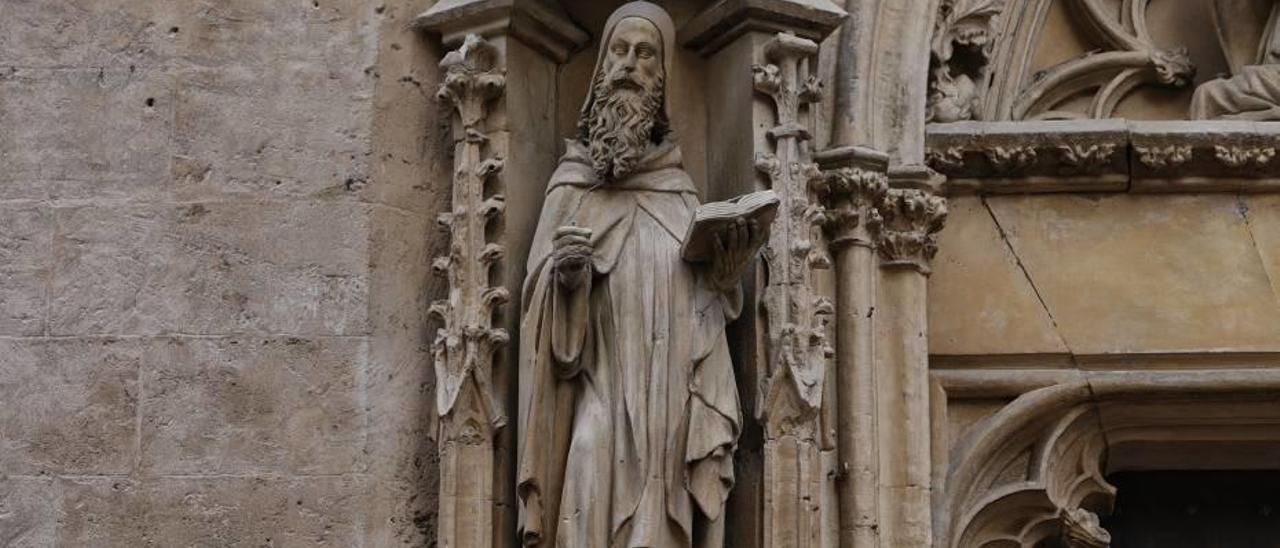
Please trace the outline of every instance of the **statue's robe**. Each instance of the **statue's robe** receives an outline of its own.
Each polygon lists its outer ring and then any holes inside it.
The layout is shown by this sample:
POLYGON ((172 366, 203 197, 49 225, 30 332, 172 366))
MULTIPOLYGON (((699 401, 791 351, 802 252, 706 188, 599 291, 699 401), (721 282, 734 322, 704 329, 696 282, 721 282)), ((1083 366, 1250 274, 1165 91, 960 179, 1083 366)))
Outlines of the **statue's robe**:
POLYGON ((1232 76, 1208 81, 1198 86, 1194 92, 1190 109, 1190 119, 1231 119, 1257 121, 1280 120, 1280 26, 1280 3, 1276 0, 1214 0, 1212 12, 1222 48, 1232 72, 1232 76))
POLYGON ((569 548, 691 547, 696 511, 709 520, 718 520, 733 480, 732 453, 741 429, 741 411, 725 334, 725 326, 741 309, 741 290, 728 294, 710 289, 701 268, 682 261, 679 249, 698 203, 695 187, 681 166, 680 149, 669 141, 649 148, 632 175, 621 181, 601 183, 593 172, 586 147, 573 141, 551 180, 530 254, 525 282, 520 345, 521 388, 518 487, 524 543, 569 548), (551 259, 555 229, 573 225, 593 230, 592 279, 572 291, 556 281, 551 259))

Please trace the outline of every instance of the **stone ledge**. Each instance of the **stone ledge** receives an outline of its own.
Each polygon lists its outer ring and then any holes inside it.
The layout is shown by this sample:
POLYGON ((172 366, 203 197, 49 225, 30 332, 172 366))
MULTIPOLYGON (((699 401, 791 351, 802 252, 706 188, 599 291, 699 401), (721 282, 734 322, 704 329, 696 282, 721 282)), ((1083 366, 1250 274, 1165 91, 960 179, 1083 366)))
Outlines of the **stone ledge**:
POLYGON ((1042 193, 1049 192, 1280 192, 1280 159, 1275 159, 1280 143, 1280 123, 1219 121, 1184 121, 1152 122, 1117 120, 1006 122, 964 122, 929 125, 927 131, 927 164, 949 178, 943 187, 947 194, 1042 193))
POLYGON ((703 56, 711 55, 747 31, 759 31, 769 33, 790 32, 800 37, 820 42, 833 32, 847 17, 846 12, 828 0, 720 0, 703 10, 678 31, 679 41, 685 46, 696 50, 703 56))

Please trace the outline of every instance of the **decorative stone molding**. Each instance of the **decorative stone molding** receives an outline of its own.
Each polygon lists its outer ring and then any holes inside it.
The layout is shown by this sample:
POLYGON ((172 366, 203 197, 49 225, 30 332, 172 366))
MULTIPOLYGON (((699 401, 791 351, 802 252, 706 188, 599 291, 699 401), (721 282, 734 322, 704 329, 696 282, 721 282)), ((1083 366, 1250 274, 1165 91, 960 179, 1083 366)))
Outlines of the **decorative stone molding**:
POLYGON ((1111 511, 1116 491, 1104 478, 1105 473, 1150 467, 1151 450, 1160 451, 1162 468, 1198 467, 1247 468, 1266 466, 1257 451, 1213 452, 1205 449, 1238 442, 1271 449, 1280 445, 1280 432, 1275 428, 1280 412, 1273 395, 1280 389, 1280 370, 1242 368, 1244 355, 1223 360, 1214 353, 1165 356, 1153 361, 1150 356, 1094 357, 1076 369, 1033 369, 935 370, 930 373, 947 398, 1013 398, 1010 404, 963 432, 951 447, 943 495, 934 500, 939 545, 954 548, 1056 545, 1097 547, 1109 545, 1109 537, 1096 520, 1111 511), (1176 368, 1207 360, 1222 366, 1201 372, 1176 368), (1105 363, 1119 369, 1102 370, 1105 363))
POLYGON ((1105 440, 1097 427, 1099 419, 1092 407, 1082 405, 1033 426, 1028 424, 1006 440, 1007 444, 974 471, 968 482, 948 483, 948 497, 961 503, 952 507, 955 526, 949 545, 955 548, 993 548, 1001 546, 1036 546, 1046 540, 1061 540, 1068 546, 1091 547, 1108 545, 1110 536, 1098 525, 1096 513, 1110 513, 1116 489, 1103 478, 1102 463, 1105 457, 1105 440))
POLYGON ((1004 7, 1004 0, 944 0, 940 3, 931 45, 927 122, 951 122, 974 119, 980 105, 979 96, 987 84, 987 70, 997 33, 996 23, 1004 7))
POLYGON ((1280 163, 1274 160, 1280 125, 1263 123, 1215 121, 1191 122, 1129 122, 1118 120, 1030 122, 968 122, 929 125, 927 163, 948 178, 944 186, 946 194, 1129 191, 1144 192, 1213 191, 1280 192, 1280 163))
POLYGON ((1138 157, 1143 166, 1156 171, 1176 168, 1190 161, 1193 157, 1192 148, 1186 145, 1170 145, 1161 147, 1152 145, 1153 146, 1135 146, 1134 150, 1138 153, 1138 157))
POLYGON ((810 60, 819 52, 815 41, 780 32, 763 47, 767 64, 753 66, 754 90, 770 98, 776 114, 776 124, 767 134, 774 151, 757 154, 756 168, 766 174, 781 203, 764 254, 768 276, 763 298, 767 330, 767 369, 759 409, 765 432, 765 471, 764 546, 818 547, 821 536, 822 463, 820 421, 828 363, 835 353, 826 335, 834 310, 832 301, 815 293, 814 269, 831 267, 831 260, 821 242, 821 228, 828 218, 825 208, 814 197, 827 181, 803 145, 812 137, 802 116, 811 104, 821 101, 821 85, 809 71, 810 60))
POLYGON ((462 137, 456 152, 451 211, 440 216, 439 223, 450 235, 449 254, 433 261, 434 270, 449 280, 449 298, 433 303, 429 311, 443 322, 432 344, 436 377, 436 409, 441 460, 440 537, 443 546, 475 547, 492 545, 493 437, 507 421, 502 405, 496 401, 492 381, 496 353, 510 340, 506 330, 494 326, 494 316, 510 297, 507 288, 490 285, 490 272, 503 255, 504 247, 486 238, 486 227, 502 215, 505 203, 500 189, 503 160, 489 155, 486 146, 488 139, 482 128, 492 102, 504 92, 505 79, 495 48, 479 35, 468 35, 460 48, 448 53, 440 64, 445 74, 436 96, 455 110, 462 137), (486 194, 486 185, 496 185, 500 190, 486 194))
POLYGON ((930 273, 930 264, 937 251, 937 233, 943 228, 947 213, 946 200, 921 190, 893 188, 888 190, 878 209, 883 220, 876 233, 877 246, 885 266, 901 266, 913 268, 924 274, 930 273))
POLYGON ((1075 173, 1094 174, 1104 172, 1112 163, 1112 159, 1117 147, 1117 143, 1097 143, 1086 145, 1062 145, 1058 147, 1060 153, 1061 163, 1067 173, 1075 173))
POLYGON ((420 27, 432 29, 440 33, 445 45, 456 46, 469 34, 477 34, 485 39, 500 36, 513 36, 558 63, 567 61, 571 53, 586 44, 590 39, 589 35, 570 20, 558 3, 539 0, 441 0, 417 18, 415 22, 420 27))
MULTIPOLYGON (((1036 163, 1038 155, 1034 147, 1026 146, 1001 146, 997 145, 985 150, 984 153, 991 165, 995 174, 1005 176, 1023 172, 1036 163)), ((958 156, 957 151, 951 153, 958 156)))
POLYGON ((1253 168, 1261 168, 1269 164, 1274 157, 1276 152, 1275 147, 1247 147, 1214 145, 1214 157, 1224 165, 1232 169, 1253 168))
POLYGON ((767 33, 791 33, 803 39, 819 42, 832 33, 846 19, 846 13, 829 0, 720 0, 712 3, 682 27, 679 32, 680 40, 684 46, 695 49, 702 55, 711 55, 745 33, 753 31, 767 33))

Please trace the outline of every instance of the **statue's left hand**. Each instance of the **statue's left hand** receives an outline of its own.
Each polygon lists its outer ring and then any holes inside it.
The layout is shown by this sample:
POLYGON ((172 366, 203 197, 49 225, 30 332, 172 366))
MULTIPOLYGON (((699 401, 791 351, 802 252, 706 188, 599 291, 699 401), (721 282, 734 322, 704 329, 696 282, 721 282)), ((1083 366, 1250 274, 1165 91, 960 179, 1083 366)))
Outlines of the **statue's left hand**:
POLYGON ((728 292, 735 289, 745 267, 768 236, 768 227, 762 227, 754 220, 737 219, 734 223, 730 224, 715 238, 714 247, 715 253, 711 262, 710 281, 711 286, 720 291, 728 292))

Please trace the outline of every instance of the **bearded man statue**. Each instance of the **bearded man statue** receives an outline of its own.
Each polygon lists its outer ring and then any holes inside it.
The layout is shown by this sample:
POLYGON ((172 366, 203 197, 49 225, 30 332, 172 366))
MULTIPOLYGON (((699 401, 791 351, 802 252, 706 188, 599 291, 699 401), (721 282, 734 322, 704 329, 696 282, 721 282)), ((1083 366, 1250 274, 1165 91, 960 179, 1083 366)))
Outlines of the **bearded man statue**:
POLYGON ((548 184, 544 206, 529 257, 522 301, 518 487, 523 545, 568 548, 723 547, 725 502, 734 481, 732 457, 742 425, 739 399, 724 328, 741 310, 740 274, 767 236, 767 228, 736 220, 718 234, 715 259, 694 265, 681 259, 681 245, 699 202, 670 129, 666 89, 671 73, 675 34, 671 18, 655 4, 634 1, 619 8, 607 21, 593 79, 579 124, 579 136, 567 141, 567 150, 548 184))

